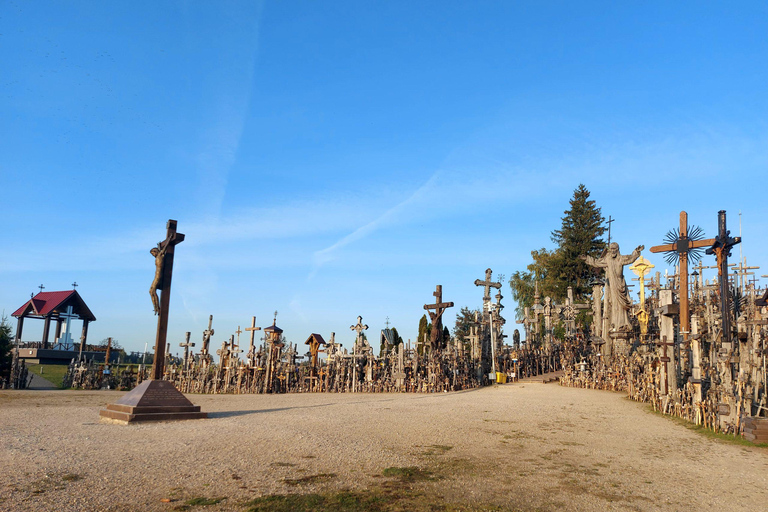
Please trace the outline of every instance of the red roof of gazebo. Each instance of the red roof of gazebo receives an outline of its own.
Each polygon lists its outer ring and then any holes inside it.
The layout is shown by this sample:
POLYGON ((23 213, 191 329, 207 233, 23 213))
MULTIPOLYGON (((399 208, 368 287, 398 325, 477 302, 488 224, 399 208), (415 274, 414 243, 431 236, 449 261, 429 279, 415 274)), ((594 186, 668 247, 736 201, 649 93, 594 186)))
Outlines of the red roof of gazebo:
POLYGON ((95 321, 95 317, 76 290, 64 291, 40 292, 29 300, 12 314, 13 317, 30 317, 45 318, 51 316, 58 316, 59 313, 65 312, 65 306, 72 305, 74 313, 78 315, 82 320, 95 321))

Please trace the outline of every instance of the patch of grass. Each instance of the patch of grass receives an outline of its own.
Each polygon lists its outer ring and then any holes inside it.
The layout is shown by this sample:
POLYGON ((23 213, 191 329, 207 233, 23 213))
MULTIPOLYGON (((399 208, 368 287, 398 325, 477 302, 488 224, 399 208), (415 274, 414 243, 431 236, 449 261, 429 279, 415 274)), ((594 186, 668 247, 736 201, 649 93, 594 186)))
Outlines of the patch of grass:
POLYGON ((196 497, 188 500, 183 504, 175 506, 172 510, 179 511, 187 511, 194 507, 203 507, 207 506, 216 505, 227 499, 224 497, 216 498, 196 497))
POLYGON ((711 439, 738 445, 751 447, 768 448, 768 443, 763 443, 755 444, 739 435, 728 434, 716 432, 701 425, 697 425, 686 420, 678 417, 664 414, 660 411, 656 411, 649 405, 645 409, 655 415, 663 417, 685 427, 690 430, 711 439))
POLYGON ((289 495, 272 495, 255 499, 246 503, 249 512, 321 512, 325 511, 356 512, 368 511, 373 512, 384 511, 386 503, 384 497, 374 493, 342 491, 337 493, 323 494, 289 495))
POLYGON ((430 446, 425 446, 426 450, 420 453, 423 456, 432 456, 441 455, 451 450, 454 446, 442 445, 428 445, 430 446))
POLYGON ((431 471, 426 470, 413 466, 409 467, 389 467, 383 470, 382 474, 386 477, 396 478, 403 483, 413 483, 421 481, 428 481, 436 479, 431 471))
POLYGON ((319 473, 321 474, 309 475, 304 477, 292 479, 287 478, 282 481, 289 485, 295 486, 314 483, 325 482, 331 480, 337 476, 335 473, 319 473))
POLYGON ((62 387, 63 379, 66 374, 68 369, 68 365, 36 364, 29 364, 27 367, 29 371, 49 381, 56 386, 63 389, 62 387))
POLYGON ((62 480, 65 481, 77 481, 82 479, 83 477, 77 474, 75 474, 70 473, 62 476, 62 480))
POLYGON ((475 504, 470 505, 447 503, 432 495, 404 490, 391 490, 374 489, 363 491, 344 491, 331 493, 295 495, 270 495, 251 500, 245 504, 247 512, 384 512, 392 511, 429 512, 463 512, 478 511, 497 512, 512 510, 491 505, 475 504))
POLYGON ((283 462, 274 462, 270 464, 270 466, 275 467, 294 467, 297 465, 293 463, 283 462))

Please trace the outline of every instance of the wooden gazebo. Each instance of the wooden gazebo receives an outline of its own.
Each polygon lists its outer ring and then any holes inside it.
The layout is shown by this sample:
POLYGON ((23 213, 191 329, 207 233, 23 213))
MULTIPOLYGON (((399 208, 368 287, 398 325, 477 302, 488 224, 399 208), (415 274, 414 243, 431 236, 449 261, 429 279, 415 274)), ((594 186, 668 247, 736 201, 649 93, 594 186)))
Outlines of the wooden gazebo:
POLYGON ((51 322, 56 321, 55 336, 60 334, 63 323, 70 317, 82 321, 82 334, 80 338, 81 347, 85 345, 89 323, 97 320, 77 291, 73 289, 68 291, 39 292, 11 315, 17 318, 16 341, 21 343, 24 320, 28 318, 44 320, 44 325, 40 349, 49 349, 49 341, 51 322))

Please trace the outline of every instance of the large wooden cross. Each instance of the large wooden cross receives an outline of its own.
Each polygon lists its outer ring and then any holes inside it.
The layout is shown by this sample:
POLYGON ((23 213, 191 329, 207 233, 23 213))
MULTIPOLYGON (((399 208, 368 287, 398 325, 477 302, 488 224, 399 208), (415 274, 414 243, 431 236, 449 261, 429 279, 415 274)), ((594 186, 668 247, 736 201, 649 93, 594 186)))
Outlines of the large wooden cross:
POLYGON ((184 241, 185 235, 176 231, 177 225, 177 220, 167 220, 167 235, 164 241, 158 244, 158 248, 164 252, 162 263, 162 274, 155 288, 161 291, 155 348, 155 353, 152 370, 152 380, 162 380, 163 375, 166 347, 167 331, 174 253, 175 246, 184 241))
POLYGON ((424 305, 424 308, 428 313, 432 322, 432 327, 430 339, 431 343, 431 347, 434 352, 437 348, 437 343, 438 337, 442 332, 442 323, 441 318, 446 309, 454 306, 454 302, 442 302, 442 285, 436 285, 436 291, 432 293, 436 298, 436 304, 424 305), (434 313, 430 310, 435 309, 434 313))
POLYGON ((693 250, 706 248, 712 246, 716 239, 692 240, 688 238, 688 220, 686 211, 680 211, 679 235, 676 241, 670 244, 655 246, 650 249, 651 253, 670 252, 676 252, 679 256, 678 289, 680 309, 680 324, 686 348, 689 344, 690 325, 689 304, 688 275, 688 253, 693 250))
POLYGON ((491 298, 490 295, 490 288, 492 287, 497 289, 501 289, 501 284, 498 282, 491 282, 492 274, 492 269, 488 268, 485 272, 485 281, 479 280, 481 279, 476 279, 474 283, 477 286, 484 286, 484 291, 483 302, 489 302, 491 298))
POLYGON ((250 338, 249 351, 247 356, 249 361, 249 364, 254 367, 256 366, 255 334, 257 331, 261 330, 261 327, 256 327, 256 318, 254 315, 252 318, 252 322, 250 327, 246 327, 245 331, 250 333, 250 338))
POLYGON ((668 342, 666 336, 662 336, 662 340, 656 342, 656 345, 663 349, 663 355, 659 359, 661 363, 663 363, 665 371, 664 382, 664 395, 667 395, 669 392, 669 363, 673 360, 668 356, 667 349, 669 347, 674 347, 674 342, 668 342))

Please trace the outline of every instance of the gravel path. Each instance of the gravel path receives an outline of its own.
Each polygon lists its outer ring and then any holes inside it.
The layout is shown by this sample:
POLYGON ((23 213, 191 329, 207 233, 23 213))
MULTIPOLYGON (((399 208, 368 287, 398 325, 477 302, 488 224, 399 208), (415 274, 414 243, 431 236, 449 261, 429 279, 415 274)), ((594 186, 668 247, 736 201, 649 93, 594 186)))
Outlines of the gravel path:
POLYGON ((188 398, 211 414, 211 419, 124 426, 100 424, 97 410, 125 394, 111 391, 0 391, 0 510, 58 511, 107 510, 169 511, 192 497, 224 497, 224 501, 203 510, 243 510, 245 501, 262 495, 373 488, 388 480, 381 475, 385 468, 415 466, 431 472, 437 479, 413 484, 437 503, 468 504, 479 509, 492 505, 517 510, 766 510, 768 502, 768 450, 722 442, 695 433, 615 393, 560 387, 554 384, 518 383, 464 392, 432 395, 392 394, 193 395, 188 398))

